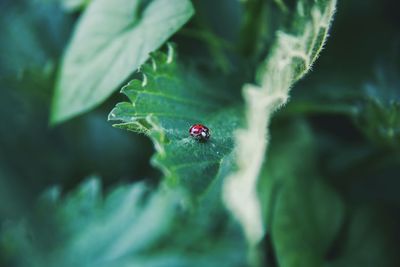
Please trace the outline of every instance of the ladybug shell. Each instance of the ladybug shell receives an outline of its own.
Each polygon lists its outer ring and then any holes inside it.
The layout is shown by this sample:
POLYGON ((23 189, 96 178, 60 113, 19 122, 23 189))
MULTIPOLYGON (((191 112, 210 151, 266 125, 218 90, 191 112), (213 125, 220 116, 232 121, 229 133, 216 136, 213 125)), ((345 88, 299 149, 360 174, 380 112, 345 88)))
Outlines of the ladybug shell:
POLYGON ((201 124, 195 124, 190 127, 189 132, 191 136, 200 141, 206 141, 208 140, 210 136, 210 132, 208 128, 205 126, 201 124))

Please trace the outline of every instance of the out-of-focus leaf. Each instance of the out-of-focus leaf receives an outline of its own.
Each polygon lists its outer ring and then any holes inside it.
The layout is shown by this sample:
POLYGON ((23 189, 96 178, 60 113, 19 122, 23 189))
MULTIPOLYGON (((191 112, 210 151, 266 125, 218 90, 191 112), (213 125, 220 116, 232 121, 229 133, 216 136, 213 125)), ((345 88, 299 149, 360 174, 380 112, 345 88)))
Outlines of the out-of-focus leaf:
POLYGON ((305 115, 310 116, 326 115, 337 116, 343 116, 353 121, 355 128, 365 135, 370 142, 385 148, 395 149, 399 147, 400 143, 400 81, 397 75, 400 73, 399 56, 393 55, 393 59, 385 59, 374 69, 374 77, 371 81, 370 77, 363 83, 352 84, 347 81, 342 81, 343 77, 324 77, 323 81, 317 80, 306 82, 302 85, 303 92, 295 96, 293 101, 283 113, 287 116, 305 115))
POLYGON ((286 267, 314 267, 322 266, 324 259, 337 235, 341 225, 343 217, 343 207, 339 197, 333 190, 316 179, 308 179, 308 177, 292 177, 293 180, 284 185, 277 197, 272 220, 272 237, 278 260, 279 266, 286 267))
MULTIPOLYGON (((151 193, 143 183, 119 186, 103 197, 98 179, 92 178, 62 199, 59 188, 55 187, 47 191, 41 198, 33 216, 19 223, 5 223, 1 230, 0 246, 5 257, 18 266, 38 267, 97 266, 139 266, 161 266, 224 266, 229 267, 244 266, 245 258, 243 243, 240 235, 234 236, 238 231, 227 224, 228 215, 218 215, 224 225, 216 225, 215 217, 207 217, 214 208, 214 204, 208 205, 191 213, 181 201, 183 192, 179 190, 171 191, 160 190, 151 193), (27 257, 18 257, 22 253, 27 257)), ((219 196, 211 193, 211 197, 219 196)))
POLYGON ((288 10, 284 3, 279 0, 274 2, 272 1, 254 0, 256 1, 245 1, 241 3, 243 7, 243 16, 240 35, 241 35, 239 46, 241 52, 245 57, 248 60, 254 64, 262 60, 266 53, 271 47, 275 39, 275 31, 279 29, 284 21, 283 20, 288 19, 288 10))
POLYGON ((382 216, 379 212, 375 212, 363 207, 352 210, 349 220, 348 227, 343 238, 341 239, 340 248, 338 248, 334 259, 330 262, 324 265, 328 267, 352 267, 357 266, 372 267, 376 266, 387 267, 396 267, 400 265, 400 259, 396 245, 396 237, 391 236, 393 229, 398 227, 389 222, 384 220, 386 216, 382 216))
POLYGON ((140 67, 143 74, 143 81, 131 80, 122 90, 132 103, 125 102, 117 104, 116 108, 109 115, 110 120, 122 121, 114 126, 138 132, 142 132, 151 137, 158 152, 152 160, 164 173, 166 183, 173 186, 180 185, 191 191, 195 196, 204 192, 214 180, 223 162, 229 159, 225 158, 233 149, 232 133, 240 124, 242 110, 234 87, 217 87, 210 82, 200 80, 198 75, 193 71, 185 69, 172 58, 172 47, 167 55, 160 52, 154 54, 151 61, 140 67), (191 125, 201 123, 210 128, 211 136, 207 142, 200 142, 191 137, 188 132, 191 125))
POLYGON ((91 178, 75 191, 63 199, 59 199, 59 191, 55 188, 47 192, 43 197, 39 206, 36 219, 37 224, 15 227, 11 225, 3 230, 1 247, 6 247, 10 255, 17 259, 20 266, 123 266, 119 264, 126 257, 130 257, 135 254, 140 258, 139 252, 149 248, 162 236, 166 234, 178 204, 176 195, 162 192, 146 197, 146 188, 144 184, 117 187, 103 199, 99 181, 95 178, 91 178), (31 257, 14 257, 23 251, 31 257), (28 231, 32 234, 31 238, 27 237, 28 231), (42 225, 47 217, 47 225, 42 225))
POLYGON ((261 209, 257 194, 257 182, 262 166, 268 143, 268 125, 273 113, 281 106, 286 103, 289 96, 289 92, 294 83, 308 72, 318 56, 325 42, 336 5, 336 0, 298 0, 296 4, 291 18, 289 30, 281 30, 277 32, 277 38, 269 55, 258 71, 256 79, 257 84, 247 84, 244 88, 244 96, 246 103, 246 127, 236 132, 236 149, 238 170, 225 180, 224 191, 224 199, 227 207, 241 224, 249 242, 253 246, 260 242, 265 232, 262 221, 261 209))
POLYGON ((364 86, 362 104, 356 103, 354 104, 359 106, 359 113, 355 116, 356 124, 361 130, 372 142, 379 143, 392 148, 400 146, 400 80, 398 76, 400 69, 392 66, 392 69, 385 68, 379 69, 377 75, 377 81, 374 83, 369 83, 364 86))
POLYGON ((55 79, 42 72, 26 71, 20 76, 11 75, 0 79, 0 119, 5 127, 0 127, 0 160, 13 174, 11 181, 17 188, 26 191, 25 197, 34 197, 50 184, 67 182, 68 186, 73 186, 80 179, 92 173, 101 174, 106 183, 119 179, 131 180, 149 175, 150 167, 148 161, 153 150, 150 141, 141 136, 134 136, 111 127, 101 112, 95 112, 56 129, 48 127, 48 107, 50 100, 50 95, 55 79), (142 153, 136 153, 138 149, 142 153))
POLYGON ((193 9, 190 0, 156 0, 148 2, 125 0, 110 1, 106 0, 97 0, 90 3, 78 23, 71 41, 65 53, 54 95, 51 121, 56 124, 86 111, 101 103, 135 70, 148 58, 148 53, 159 47, 193 15, 193 9))
POLYGON ((18 217, 26 211, 26 207, 25 203, 28 191, 28 190, 18 187, 18 179, 16 179, 15 174, 10 171, 4 164, 4 159, 0 153, 0 224, 2 219, 9 218, 18 217), (15 197, 18 196, 18 198, 15 197))
POLYGON ((38 1, 13 1, 8 0, 0 2, 0 32, 2 33, 0 39, 0 49, 2 52, 0 55, 0 77, 11 75, 22 76, 25 70, 29 70, 50 72, 54 70, 54 64, 60 54, 65 42, 66 36, 72 21, 70 17, 66 16, 56 4, 52 3, 41 3, 38 1))
POLYGON ((63 7, 68 11, 76 11, 84 9, 92 0, 61 0, 62 2, 63 7))
POLYGON ((313 137, 305 124, 289 122, 295 126, 280 128, 276 137, 273 132, 272 136, 274 140, 267 155, 268 160, 262 173, 260 183, 260 197, 265 207, 265 220, 271 232, 273 245, 279 266, 286 267, 321 266, 325 263, 325 258, 338 234, 344 218, 344 210, 342 201, 332 189, 322 181, 315 169, 315 160, 313 150, 313 137))

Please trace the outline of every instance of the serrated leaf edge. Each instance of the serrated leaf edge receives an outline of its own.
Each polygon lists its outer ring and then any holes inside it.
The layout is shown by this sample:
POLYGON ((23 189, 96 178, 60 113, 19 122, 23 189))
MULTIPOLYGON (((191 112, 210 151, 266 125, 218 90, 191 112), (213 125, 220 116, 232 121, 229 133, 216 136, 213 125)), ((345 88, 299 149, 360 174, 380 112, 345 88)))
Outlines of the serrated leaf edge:
MULTIPOLYGON (((166 153, 163 145, 167 142, 166 138, 165 129, 162 128, 155 117, 150 113, 142 119, 146 124, 138 120, 130 122, 113 124, 113 127, 122 127, 128 125, 137 127, 131 130, 137 133, 142 133, 149 137, 153 143, 156 153, 153 155, 151 160, 153 165, 159 168, 165 177, 171 177, 172 175, 168 167, 163 164, 162 159, 166 157, 166 153)), ((139 67, 138 72, 142 74, 142 80, 134 79, 130 81, 124 86, 121 88, 120 92, 124 94, 132 101, 127 103, 131 104, 134 108, 135 104, 135 99, 131 99, 126 90, 135 83, 139 83, 143 89, 147 85, 148 81, 147 75, 143 69, 146 67, 150 67, 155 73, 157 70, 157 62, 155 58, 163 53, 158 51, 150 54, 150 59, 139 67)), ((175 49, 173 44, 167 42, 167 53, 165 63, 167 64, 171 64, 175 61, 174 54, 175 49)), ((116 107, 108 114, 108 121, 118 120, 115 115, 116 107)))

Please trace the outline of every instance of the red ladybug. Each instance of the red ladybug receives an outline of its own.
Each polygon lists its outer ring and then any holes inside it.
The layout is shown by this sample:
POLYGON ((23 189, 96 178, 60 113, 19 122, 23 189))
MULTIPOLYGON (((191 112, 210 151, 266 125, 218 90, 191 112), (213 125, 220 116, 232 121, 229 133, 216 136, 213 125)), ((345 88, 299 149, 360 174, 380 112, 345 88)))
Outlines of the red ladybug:
POLYGON ((203 142, 207 141, 210 137, 210 133, 209 129, 205 126, 201 124, 195 124, 191 126, 189 130, 190 135, 196 139, 203 142))

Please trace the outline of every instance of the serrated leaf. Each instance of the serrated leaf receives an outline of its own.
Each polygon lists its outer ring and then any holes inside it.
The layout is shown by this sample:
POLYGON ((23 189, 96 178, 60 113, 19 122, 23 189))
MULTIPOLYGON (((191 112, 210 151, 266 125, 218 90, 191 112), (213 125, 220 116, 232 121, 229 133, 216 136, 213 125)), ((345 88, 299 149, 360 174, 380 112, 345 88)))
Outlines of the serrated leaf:
POLYGON ((7 225, 3 230, 0 244, 2 248, 7 248, 8 256, 14 257, 21 266, 49 266, 126 266, 121 263, 126 262, 126 258, 131 258, 131 264, 139 264, 142 256, 139 252, 148 249, 163 236, 167 234, 178 204, 178 192, 161 192, 148 195, 149 191, 143 183, 118 187, 111 192, 103 199, 100 182, 97 178, 91 178, 65 198, 60 199, 59 192, 55 187, 42 196, 39 206, 35 214, 36 218, 16 225, 7 225), (28 257, 15 257, 23 251, 28 257), (48 235, 49 230, 53 235, 48 235))
POLYGON ((198 76, 193 70, 185 69, 172 58, 173 49, 169 49, 169 55, 159 52, 154 54, 151 61, 142 66, 143 80, 132 80, 122 90, 132 103, 127 102, 119 103, 108 116, 110 120, 122 121, 114 126, 138 132, 143 132, 153 139, 158 153, 153 157, 153 161, 164 173, 166 182, 170 185, 181 185, 195 194, 201 194, 215 178, 219 170, 221 162, 233 149, 232 132, 239 127, 241 118, 241 107, 238 96, 235 97, 234 88, 217 87, 209 83, 200 80, 198 76), (200 142, 189 135, 190 126, 199 122, 210 128, 211 138, 206 142, 200 142))
POLYGON ((148 58, 148 53, 156 49, 161 45, 193 15, 193 9, 190 0, 155 0, 144 3, 138 0, 119 0, 115 1, 103 0, 96 0, 90 2, 78 24, 64 57, 54 95, 51 119, 52 123, 58 123, 84 112, 103 102, 122 82, 148 58))
MULTIPOLYGON (((98 266, 102 267, 145 266, 154 267, 185 266, 224 266, 229 267, 244 266, 246 261, 244 243, 236 228, 232 228, 226 221, 230 218, 225 214, 218 213, 218 218, 209 216, 220 210, 221 203, 215 206, 211 202, 194 212, 187 209, 182 201, 183 190, 161 190, 152 191, 143 183, 119 186, 103 195, 100 182, 97 178, 91 178, 65 197, 61 197, 59 188, 55 187, 48 190, 41 196, 37 208, 32 211, 33 216, 28 216, 19 222, 12 221, 2 224, 0 231, 0 254, 14 266, 41 267, 98 266)), ((209 193, 208 201, 214 201, 217 195, 209 193)), ((219 189, 220 185, 212 188, 219 189)))
POLYGON ((289 96, 289 92, 294 83, 309 71, 320 52, 326 39, 336 4, 336 0, 298 0, 289 32, 278 31, 276 41, 271 53, 263 65, 259 69, 257 79, 257 85, 247 85, 243 88, 246 102, 246 128, 239 130, 236 136, 236 147, 238 171, 227 178, 224 187, 224 198, 226 205, 241 224, 250 244, 255 245, 261 240, 265 232, 262 220, 261 208, 257 194, 257 181, 264 159, 265 152, 268 144, 268 126, 272 115, 278 108, 286 103, 289 96))

